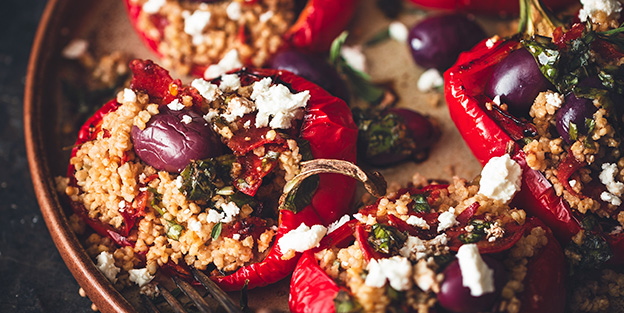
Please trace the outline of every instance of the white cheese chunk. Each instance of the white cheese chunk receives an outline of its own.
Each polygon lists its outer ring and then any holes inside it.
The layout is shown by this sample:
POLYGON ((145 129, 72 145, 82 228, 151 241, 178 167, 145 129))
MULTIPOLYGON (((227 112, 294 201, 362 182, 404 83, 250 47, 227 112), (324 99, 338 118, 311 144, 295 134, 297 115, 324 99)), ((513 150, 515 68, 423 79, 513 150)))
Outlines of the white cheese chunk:
POLYGON ((226 74, 221 76, 221 82, 219 86, 219 89, 223 91, 234 91, 241 87, 241 83, 240 78, 238 75, 234 74, 226 74))
POLYGON ((178 99, 175 99, 167 105, 168 108, 173 111, 178 111, 184 109, 184 105, 181 103, 180 103, 178 99))
POLYGON ((226 112, 221 116, 228 122, 232 122, 248 113, 254 112, 255 108, 252 102, 246 101, 242 101, 241 98, 237 97, 232 99, 228 102, 228 106, 226 112))
POLYGON ((161 8, 165 5, 166 1, 167 0, 149 0, 143 4, 142 9, 145 13, 152 14, 158 13, 161 8))
POLYGON ((202 117, 208 122, 212 122, 219 114, 217 110, 212 108, 202 117))
POLYGON ((330 224, 327 229, 327 234, 329 234, 331 233, 342 226, 343 225, 347 223, 351 218, 348 214, 347 214, 343 216, 338 220, 330 224))
POLYGON ((82 39, 74 39, 63 49, 61 53, 64 58, 72 60, 78 59, 86 53, 88 49, 89 44, 86 40, 82 39))
POLYGON ((437 232, 441 232, 460 223, 456 220, 455 211, 455 209, 451 207, 449 210, 442 213, 438 216, 438 223, 437 232))
POLYGON ((521 184, 522 170, 519 164, 512 160, 508 154, 506 154, 500 157, 494 157, 490 159, 483 169, 481 173, 480 188, 478 193, 495 200, 499 200, 503 202, 508 203, 521 188, 521 184))
POLYGON ((321 240, 327 232, 327 228, 321 225, 314 225, 310 227, 302 223, 299 227, 283 235, 278 241, 278 245, 282 253, 286 254, 291 251, 302 252, 319 246, 321 240))
POLYGON ((494 280, 494 271, 486 265, 479 253, 478 248, 476 244, 464 244, 458 250, 457 255, 462 277, 462 286, 470 288, 470 294, 474 297, 478 297, 495 291, 494 280))
POLYGON ((444 82, 443 78, 438 70, 434 68, 431 68, 422 73, 417 83, 418 90, 425 92, 430 91, 438 87, 443 86, 444 82))
POLYGON ((412 215, 406 221, 407 224, 418 227, 424 229, 428 229, 431 227, 427 224, 426 220, 420 217, 412 215))
POLYGON ((585 22, 589 19, 593 22, 595 22, 595 15, 600 11, 604 12, 608 16, 619 19, 622 8, 622 4, 617 0, 581 0, 583 7, 579 11, 579 18, 581 22, 585 22))
POLYGON ((208 67, 204 73, 204 79, 210 79, 215 78, 232 70, 239 68, 243 66, 240 60, 238 52, 236 49, 231 49, 233 50, 228 51, 218 63, 219 64, 213 64, 208 67))
POLYGON ((188 115, 183 115, 181 120, 184 124, 188 124, 192 122, 192 117, 188 115))
POLYGON ((274 12, 270 10, 269 11, 262 13, 259 17, 259 19, 261 23, 265 23, 271 19, 274 15, 274 12))
POLYGON ((603 191, 600 196, 601 200, 602 200, 613 205, 617 206, 621 205, 622 202, 620 198, 609 192, 605 191, 603 191))
POLYGON ((161 7, 163 7, 167 1, 168 0, 149 0, 143 4, 143 12, 150 14, 154 14, 159 12, 161 7))
POLYGON ((264 127, 268 126, 274 129, 286 129, 291 127, 293 121, 303 117, 305 107, 310 97, 309 91, 305 90, 294 94, 285 86, 280 84, 272 85, 271 78, 265 78, 252 84, 253 90, 251 97, 255 102, 256 107, 258 111, 256 118, 256 127, 264 127))
POLYGON ((214 209, 209 209, 208 212, 206 219, 206 222, 209 223, 216 223, 221 222, 221 221, 225 216, 225 214, 214 209))
POLYGON ((236 21, 240 19, 242 15, 241 6, 240 2, 236 1, 232 1, 227 7, 226 9, 226 13, 229 19, 235 21, 236 21))
POLYGON ((231 201, 229 202, 221 205, 221 208, 226 217, 222 218, 221 222, 225 223, 229 223, 232 222, 235 217, 239 215, 240 211, 240 208, 233 202, 231 201))
POLYGON ((130 281, 135 283, 140 287, 142 287, 147 284, 153 280, 154 276, 150 274, 147 268, 143 268, 139 269, 131 269, 128 271, 129 275, 129 279, 130 281))
POLYGON ((400 291, 408 290, 411 286, 412 266, 408 259, 400 256, 394 256, 390 258, 372 259, 367 266, 368 274, 365 280, 365 285, 378 288, 383 287, 386 283, 387 280, 391 287, 400 291))
POLYGON ((135 92, 132 90, 128 88, 125 88, 123 91, 122 101, 125 103, 132 103, 136 102, 137 97, 135 92))
POLYGON ((103 251, 96 257, 97 261, 97 265, 98 269, 102 272, 107 279, 112 282, 115 283, 117 279, 117 275, 120 271, 120 267, 115 266, 114 256, 110 253, 105 251, 103 251))
POLYGON ((195 45, 201 45, 204 41, 203 29, 209 24, 211 17, 211 12, 207 11, 197 10, 190 14, 189 15, 187 11, 183 12, 184 22, 184 32, 192 37, 192 43, 195 45))
POLYGON ((208 101, 211 102, 215 100, 216 99, 218 86, 214 84, 210 83, 203 79, 199 78, 192 81, 191 86, 195 88, 200 94, 203 97, 208 101))
POLYGON ((395 21, 390 23, 388 30, 390 37, 395 40, 403 43, 407 42, 408 38, 409 31, 406 26, 402 23, 398 21, 395 21))
POLYGON ((617 196, 621 196, 624 190, 624 183, 615 181, 615 178, 619 170, 618 169, 617 164, 613 163, 605 163, 601 165, 602 170, 599 176, 600 181, 606 186, 608 191, 613 194, 617 196))
POLYGON ((198 234, 201 232, 202 228, 202 223, 196 220, 192 220, 188 222, 188 228, 198 234))

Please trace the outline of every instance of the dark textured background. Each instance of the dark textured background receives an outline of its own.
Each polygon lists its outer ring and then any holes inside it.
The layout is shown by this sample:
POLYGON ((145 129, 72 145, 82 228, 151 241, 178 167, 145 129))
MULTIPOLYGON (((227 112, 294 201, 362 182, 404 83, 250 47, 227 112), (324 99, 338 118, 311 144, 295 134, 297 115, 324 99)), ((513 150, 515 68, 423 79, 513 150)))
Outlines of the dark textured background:
POLYGON ((0 312, 91 312, 89 300, 78 296, 79 287, 61 258, 50 236, 41 214, 33 189, 26 157, 23 129, 23 94, 26 71, 31 46, 40 17, 46 4, 46 0, 1 0, 0 5, 0 312))

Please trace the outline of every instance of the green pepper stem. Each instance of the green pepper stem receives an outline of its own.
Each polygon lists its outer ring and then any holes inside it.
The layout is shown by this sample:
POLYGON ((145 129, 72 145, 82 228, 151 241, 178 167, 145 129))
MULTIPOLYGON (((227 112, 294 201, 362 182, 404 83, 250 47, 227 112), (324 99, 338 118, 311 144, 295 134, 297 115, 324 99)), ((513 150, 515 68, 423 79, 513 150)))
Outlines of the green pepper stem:
POLYGON ((380 197, 386 194, 387 183, 382 175, 378 172, 369 173, 363 170, 354 164, 348 161, 332 159, 316 159, 307 161, 301 163, 301 172, 285 184, 283 193, 279 201, 279 208, 283 209, 290 192, 296 191, 298 186, 307 178, 314 175, 326 173, 332 173, 345 175, 356 179, 363 183, 367 191, 376 197, 380 197))
POLYGON ((520 19, 518 33, 527 37, 533 37, 537 35, 551 37, 554 30, 558 27, 563 27, 564 25, 561 21, 556 18, 553 13, 546 9, 543 5, 540 0, 520 0, 520 19))

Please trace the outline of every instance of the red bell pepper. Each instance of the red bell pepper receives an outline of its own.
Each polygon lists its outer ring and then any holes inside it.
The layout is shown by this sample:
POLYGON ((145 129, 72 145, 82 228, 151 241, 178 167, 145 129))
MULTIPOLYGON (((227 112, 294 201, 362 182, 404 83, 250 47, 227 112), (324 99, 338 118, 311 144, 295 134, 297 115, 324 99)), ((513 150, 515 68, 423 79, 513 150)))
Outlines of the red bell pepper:
MULTIPOLYGON (((297 92, 308 89, 310 96, 298 134, 299 138, 307 140, 314 158, 331 158, 354 162, 356 158, 356 148, 357 128, 352 119, 350 110, 343 101, 332 96, 321 88, 289 72, 265 69, 248 69, 237 72, 245 86, 267 76, 297 92)), ((308 225, 321 224, 327 225, 346 213, 355 189, 354 179, 338 174, 320 174, 318 186, 310 204, 297 213, 281 210, 279 218, 279 226, 274 243, 286 233, 304 223, 308 225)), ((224 290, 239 290, 247 283, 248 288, 262 286, 278 281, 292 272, 298 260, 298 256, 287 260, 282 260, 282 253, 275 243, 266 258, 260 262, 243 267, 230 275, 212 277, 224 290)), ((194 96, 197 92, 192 88, 184 87, 172 79, 166 71, 149 61, 134 60, 131 65, 134 75, 130 88, 146 92, 152 101, 172 100, 184 96, 194 96)), ((100 235, 110 237, 119 245, 134 245, 133 240, 127 236, 134 224, 124 224, 121 229, 116 229, 97 220, 88 218, 87 210, 81 203, 72 202, 73 211, 83 218, 100 235)), ((120 104, 113 100, 100 109, 81 127, 72 156, 75 155, 81 144, 94 139, 96 135, 102 131, 100 126, 104 116, 118 108, 120 104)), ((187 276, 188 272, 184 267, 169 264, 167 271, 187 276)), ((68 171, 71 185, 77 185, 74 176, 75 168, 70 164, 68 171)), ((127 220, 133 223, 141 217, 140 210, 136 210, 137 215, 127 220)))
MULTIPOLYGON (((418 6, 426 8, 466 12, 475 14, 496 15, 517 15, 519 12, 519 5, 518 1, 480 0, 412 0, 410 1, 418 6)), ((552 9, 558 9, 563 8, 577 2, 578 1, 566 0, 545 0, 544 3, 552 9)))
MULTIPOLYGON (((360 0, 306 0, 305 5, 294 22, 283 36, 285 47, 290 47, 304 51, 317 52, 324 52, 328 51, 333 40, 345 29, 353 14, 360 0)), ((147 47, 160 57, 164 56, 159 50, 159 42, 152 37, 139 27, 138 23, 139 15, 142 14, 142 6, 135 1, 128 0, 124 0, 125 5, 132 25, 147 47)), ((162 34, 167 23, 168 22, 156 14, 150 15, 152 23, 157 27, 162 34)), ((204 71, 209 64, 195 64, 192 73, 202 77, 204 71)), ((239 28, 239 38, 245 38, 244 28, 239 28)), ((254 1, 246 1, 252 5, 254 1)))
MULTIPOLYGON (((500 156, 510 151, 512 158, 522 167, 522 188, 513 200, 516 205, 525 209, 528 214, 536 216, 550 227, 558 239, 566 243, 583 229, 579 217, 573 212, 563 197, 558 196, 549 180, 539 171, 531 169, 527 164, 524 153, 517 141, 522 138, 520 130, 515 128, 522 127, 509 114, 486 109, 486 103, 493 102, 483 92, 495 65, 521 46, 518 36, 503 40, 485 40, 476 45, 473 49, 460 55, 456 64, 444 73, 445 87, 445 95, 450 115, 460 133, 478 161, 485 165, 492 157, 500 156)), ((609 262, 616 263, 624 263, 624 234, 603 234, 598 235, 605 238, 610 245, 613 256, 609 262)), ((567 178, 582 165, 573 157, 569 158, 559 166, 559 176, 567 190, 572 190, 567 182, 567 178)), ((555 29, 554 36, 559 43, 572 36, 578 37, 578 30, 585 27, 572 26, 570 35, 561 34, 562 28, 555 29)))
MULTIPOLYGON (((535 312, 563 312, 565 305, 565 293, 564 282, 566 270, 566 265, 562 249, 550 230, 542 222, 535 218, 529 218, 523 226, 513 230, 517 233, 511 236, 519 238, 530 233, 533 228, 540 227, 546 230, 547 244, 541 248, 529 259, 526 276, 523 281, 524 290, 520 296, 522 313, 535 312)), ((359 224, 354 225, 346 225, 341 228, 340 240, 328 240, 318 248, 304 252, 292 274, 289 298, 289 305, 291 312, 303 313, 322 312, 335 312, 334 301, 339 291, 345 288, 338 285, 320 266, 314 255, 319 250, 330 247, 337 247, 331 242, 338 242, 343 245, 345 238, 366 245, 361 250, 366 260, 370 260, 370 256, 366 257, 366 250, 370 248, 365 239, 359 238, 365 233, 363 225, 359 224), (346 236, 344 231, 351 231, 352 236, 346 236)), ((499 253, 509 250, 512 245, 506 245, 502 250, 481 253, 499 253)), ((335 233, 331 233, 327 237, 333 237, 335 233)))

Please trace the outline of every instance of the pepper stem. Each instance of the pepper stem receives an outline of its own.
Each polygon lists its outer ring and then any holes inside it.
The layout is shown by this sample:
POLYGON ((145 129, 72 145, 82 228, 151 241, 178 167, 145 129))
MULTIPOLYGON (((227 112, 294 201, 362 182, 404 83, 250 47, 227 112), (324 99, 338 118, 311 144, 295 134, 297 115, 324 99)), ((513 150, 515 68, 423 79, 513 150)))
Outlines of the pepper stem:
POLYGON ((363 170, 354 164, 348 161, 332 159, 316 159, 307 161, 301 163, 301 172, 285 184, 283 193, 279 201, 279 209, 291 209, 287 200, 293 198, 298 190, 300 185, 308 178, 314 175, 326 173, 332 173, 345 175, 356 179, 363 183, 367 191, 376 197, 380 197, 386 194, 387 183, 382 175, 378 172, 369 173, 363 170))
POLYGON ((526 37, 533 37, 537 35, 551 37, 556 28, 565 26, 564 24, 555 17, 553 13, 544 7, 540 0, 520 0, 520 20, 518 32, 526 37))

